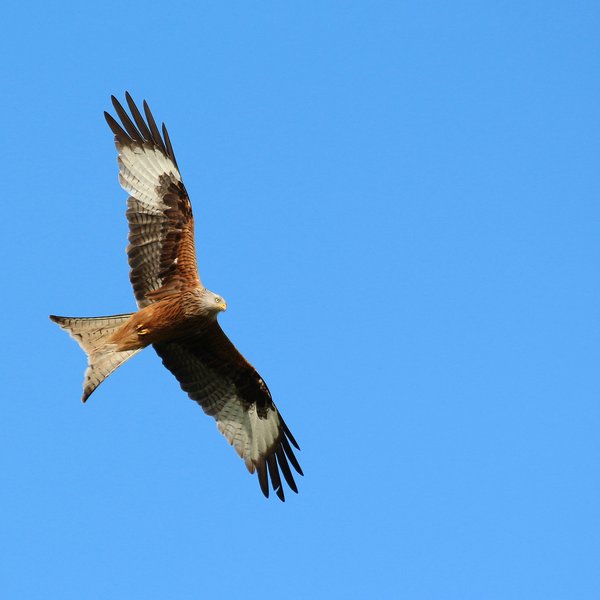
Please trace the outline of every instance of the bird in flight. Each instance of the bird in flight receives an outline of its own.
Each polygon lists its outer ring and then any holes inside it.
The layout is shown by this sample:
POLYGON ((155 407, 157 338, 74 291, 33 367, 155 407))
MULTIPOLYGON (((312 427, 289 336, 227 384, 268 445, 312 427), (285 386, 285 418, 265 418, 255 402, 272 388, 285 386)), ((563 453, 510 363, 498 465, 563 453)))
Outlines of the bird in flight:
POLYGON ((152 345, 166 367, 176 377, 184 391, 215 419, 219 430, 233 446, 251 474, 256 472, 264 496, 269 497, 269 481, 278 498, 285 500, 282 475, 290 489, 298 493, 290 465, 299 473, 303 474, 292 447, 300 449, 273 401, 267 385, 251 364, 238 351, 218 324, 217 316, 227 308, 225 300, 202 285, 197 269, 192 208, 177 163, 166 127, 162 124, 162 136, 146 101, 143 105, 145 120, 128 92, 125 96, 131 117, 113 95, 112 102, 121 124, 106 111, 105 118, 114 135, 118 156, 120 185, 129 193, 126 214, 129 226, 129 243, 127 250, 131 282, 139 311, 133 313, 101 317, 64 317, 51 315, 50 319, 68 332, 87 354, 88 364, 84 377, 82 402, 86 401, 95 389, 117 368, 147 346, 152 345))

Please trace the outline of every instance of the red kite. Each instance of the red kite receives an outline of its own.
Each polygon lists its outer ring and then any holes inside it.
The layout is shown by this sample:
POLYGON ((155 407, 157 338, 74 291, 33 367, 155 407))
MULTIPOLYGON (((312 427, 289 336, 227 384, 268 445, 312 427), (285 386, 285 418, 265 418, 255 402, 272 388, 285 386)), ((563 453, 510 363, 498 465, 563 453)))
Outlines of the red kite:
POLYGON ((256 470, 263 495, 269 497, 269 480, 278 498, 285 500, 280 472, 290 488, 298 493, 290 465, 302 476, 302 471, 291 446, 299 447, 276 407, 266 384, 254 368, 238 351, 219 326, 217 316, 226 309, 225 299, 203 287, 198 273, 194 241, 194 223, 191 204, 180 174, 166 127, 162 124, 162 137, 146 102, 143 103, 145 121, 128 92, 126 99, 133 120, 113 95, 112 102, 122 126, 108 113, 103 113, 114 135, 118 156, 120 185, 130 194, 126 215, 129 225, 128 261, 131 268, 130 278, 139 310, 135 313, 93 318, 49 317, 73 337, 87 354, 88 365, 84 378, 82 402, 117 368, 144 348, 151 345, 188 395, 216 420, 219 430, 233 446, 251 474, 256 470))

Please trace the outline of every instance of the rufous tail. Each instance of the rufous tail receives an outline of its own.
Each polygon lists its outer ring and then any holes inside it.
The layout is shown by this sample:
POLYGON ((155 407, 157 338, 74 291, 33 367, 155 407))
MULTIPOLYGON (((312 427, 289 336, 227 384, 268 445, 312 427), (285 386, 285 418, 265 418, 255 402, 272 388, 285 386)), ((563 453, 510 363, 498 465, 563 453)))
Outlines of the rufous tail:
POLYGON ((95 389, 114 371, 121 365, 140 351, 141 349, 121 351, 116 351, 113 345, 107 342, 108 338, 131 317, 132 313, 120 315, 88 318, 82 317, 65 317, 50 315, 50 319, 56 323, 70 334, 77 342, 87 355, 88 365, 84 376, 82 402, 85 402, 95 389))

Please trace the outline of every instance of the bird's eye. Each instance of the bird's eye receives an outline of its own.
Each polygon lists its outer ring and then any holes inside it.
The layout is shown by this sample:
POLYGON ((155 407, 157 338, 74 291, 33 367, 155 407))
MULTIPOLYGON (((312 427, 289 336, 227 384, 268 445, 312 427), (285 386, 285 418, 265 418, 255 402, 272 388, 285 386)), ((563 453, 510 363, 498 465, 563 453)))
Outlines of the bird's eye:
POLYGON ((220 297, 216 297, 215 300, 216 303, 220 303, 221 302, 221 298, 220 297))

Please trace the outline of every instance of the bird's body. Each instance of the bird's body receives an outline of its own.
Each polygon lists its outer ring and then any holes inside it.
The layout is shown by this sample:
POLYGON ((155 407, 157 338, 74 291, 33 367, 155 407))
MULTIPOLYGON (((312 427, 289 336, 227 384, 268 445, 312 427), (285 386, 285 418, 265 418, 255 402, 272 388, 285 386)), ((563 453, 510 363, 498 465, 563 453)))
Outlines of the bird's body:
POLYGON ((164 364, 177 378, 183 390, 217 421, 218 428, 235 448, 251 473, 257 471, 261 489, 267 497, 269 493, 269 478, 278 498, 285 500, 280 472, 291 489, 297 491, 290 464, 298 473, 302 472, 292 449, 298 446, 278 411, 263 379, 237 350, 218 324, 216 316, 227 308, 224 299, 204 287, 198 273, 194 243, 194 223, 191 204, 181 177, 166 128, 162 125, 162 136, 145 101, 145 120, 130 96, 125 94, 133 120, 113 96, 113 105, 124 127, 106 112, 105 117, 114 134, 118 154, 120 184, 129 194, 127 216, 129 227, 128 259, 131 268, 130 277, 139 311, 128 314, 88 318, 50 316, 54 321, 72 335, 88 355, 88 367, 85 374, 83 401, 117 368, 147 346, 152 345, 164 364))
POLYGON ((135 350, 142 349, 151 344, 156 344, 192 335, 202 335, 217 317, 217 311, 225 310, 226 306, 222 300, 213 307, 209 305, 209 301, 213 299, 214 294, 200 287, 195 289, 178 292, 146 306, 135 313, 105 341, 114 344, 116 351, 135 350))

